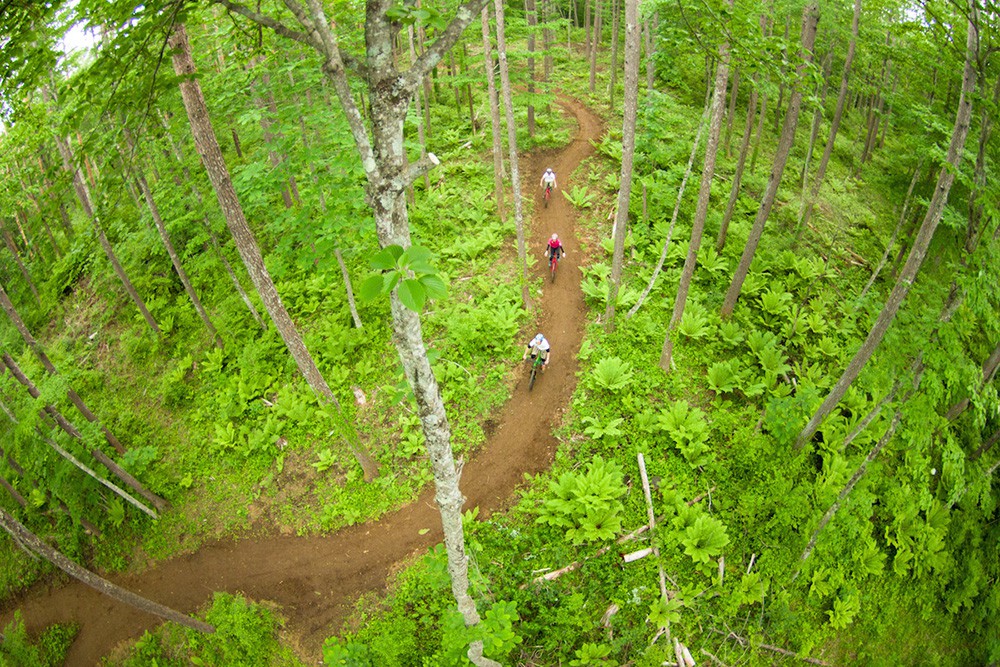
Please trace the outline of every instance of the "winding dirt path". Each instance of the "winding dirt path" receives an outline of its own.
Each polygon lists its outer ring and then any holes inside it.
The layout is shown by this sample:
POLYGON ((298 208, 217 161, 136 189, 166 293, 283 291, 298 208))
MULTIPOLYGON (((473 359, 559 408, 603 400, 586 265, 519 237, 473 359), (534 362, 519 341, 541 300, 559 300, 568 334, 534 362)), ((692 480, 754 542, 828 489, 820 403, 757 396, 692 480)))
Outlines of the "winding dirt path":
MULTIPOLYGON (((317 657, 324 639, 336 631, 361 593, 384 588, 387 576, 396 563, 442 540, 439 516, 430 487, 413 503, 383 517, 376 523, 350 527, 331 535, 311 537, 274 536, 207 543, 195 553, 171 559, 137 575, 113 577, 114 581, 130 590, 188 614, 209 600, 214 591, 241 592, 254 599, 277 601, 288 618, 287 630, 300 638, 304 650, 317 657)), ((482 517, 504 506, 525 474, 535 474, 549 467, 557 445, 552 431, 569 403, 576 381, 576 355, 582 340, 585 312, 577 263, 582 258, 575 228, 575 211, 557 191, 546 209, 542 207, 536 180, 547 166, 555 169, 562 187, 581 161, 593 152, 590 140, 600 138, 601 120, 575 100, 562 98, 558 104, 575 117, 580 127, 571 144, 562 150, 530 156, 523 160, 525 191, 536 198, 536 213, 530 236, 529 252, 538 253, 537 274, 548 269, 540 254, 550 233, 558 233, 569 251, 555 283, 544 282, 539 328, 552 343, 552 363, 530 394, 522 378, 502 412, 497 429, 479 454, 465 466, 460 483, 469 507, 479 506, 482 517)), ((66 665, 95 665, 121 641, 134 639, 161 620, 109 599, 77 581, 55 588, 35 588, 16 602, 31 633, 57 622, 77 622, 81 630, 69 653, 66 665)), ((10 621, 14 609, 6 607, 0 619, 0 627, 10 621)))

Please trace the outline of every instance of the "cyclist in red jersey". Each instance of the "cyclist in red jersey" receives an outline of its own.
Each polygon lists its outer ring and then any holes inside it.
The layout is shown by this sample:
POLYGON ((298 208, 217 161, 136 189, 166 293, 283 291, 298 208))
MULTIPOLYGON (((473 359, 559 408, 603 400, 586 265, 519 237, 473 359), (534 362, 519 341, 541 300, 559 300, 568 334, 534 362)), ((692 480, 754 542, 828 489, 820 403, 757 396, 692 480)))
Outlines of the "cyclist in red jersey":
POLYGON ((548 259, 551 265, 553 258, 557 259, 561 259, 566 253, 565 249, 560 240, 557 234, 553 233, 547 244, 543 255, 548 259))

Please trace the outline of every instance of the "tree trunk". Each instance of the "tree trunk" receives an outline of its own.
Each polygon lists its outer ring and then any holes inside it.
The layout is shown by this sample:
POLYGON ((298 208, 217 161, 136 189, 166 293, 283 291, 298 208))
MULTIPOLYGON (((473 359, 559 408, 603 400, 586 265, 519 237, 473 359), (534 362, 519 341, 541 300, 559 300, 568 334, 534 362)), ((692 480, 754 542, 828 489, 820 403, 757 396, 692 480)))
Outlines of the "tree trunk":
MULTIPOLYGON (((711 103, 709 130, 697 204, 694 218, 692 222, 692 234, 676 297, 673 311, 661 350, 659 365, 666 372, 670 372, 672 361, 672 340, 671 335, 682 318, 691 281, 695 270, 707 215, 724 110, 729 70, 729 42, 723 42, 719 48, 719 62, 716 75, 714 94, 711 103)), ((734 5, 734 0, 729 1, 730 10, 734 5)))
POLYGON ((169 131, 169 124, 165 115, 160 115, 170 145, 178 162, 181 166, 185 181, 191 184, 191 191, 199 207, 203 211, 202 223, 209 237, 216 254, 239 295, 254 319, 263 330, 266 325, 243 287, 232 266, 226 257, 211 224, 207 214, 204 210, 204 202, 201 194, 186 164, 180 147, 174 140, 169 131))
POLYGON ((41 305, 40 296, 28 271, 22 260, 15 244, 8 231, 0 220, 0 235, 3 236, 4 242, 18 267, 20 272, 36 301, 39 306, 41 305))
POLYGON ((203 633, 213 633, 215 630, 213 626, 188 616, 122 588, 104 579, 75 563, 47 544, 31 532, 7 511, 0 508, 0 524, 16 541, 27 546, 34 552, 43 557, 51 563, 74 578, 102 593, 118 601, 131 606, 143 612, 152 614, 203 633))
POLYGON ((871 277, 864 287, 859 296, 858 301, 863 300, 887 262, 890 253, 894 243, 902 227, 908 213, 913 191, 921 173, 922 161, 915 167, 913 176, 909 185, 907 193, 904 199, 901 212, 899 218, 882 256, 871 277))
POLYGON ((617 83, 617 69, 619 45, 620 21, 620 0, 612 0, 612 30, 611 53, 610 75, 609 92, 609 110, 613 112, 614 108, 614 96, 617 83))
MULTIPOLYGON (((134 477, 115 463, 98 447, 94 447, 91 451, 92 455, 122 481, 140 495, 148 500, 160 511, 165 510, 169 505, 166 500, 151 492, 134 477)), ((53 405, 45 405, 39 413, 43 418, 50 418, 56 425, 68 435, 87 446, 80 431, 70 422, 53 405)), ((41 395, 38 389, 27 377, 9 354, 3 353, 0 358, 16 380, 25 387, 31 397, 37 401, 41 395)), ((12 421, 17 422, 13 415, 8 415, 12 421)))
POLYGON ((215 345, 220 348, 223 346, 222 340, 201 302, 187 274, 173 245, 144 175, 136 170, 136 181, 149 209, 155 225, 176 273, 182 284, 184 289, 207 330, 215 345))
POLYGON ((961 92, 951 142, 932 197, 920 229, 915 239, 906 262, 891 293, 868 336, 822 404, 799 435, 794 448, 799 449, 812 438, 823 420, 839 402, 851 384, 865 366, 884 336, 917 276, 943 212, 961 157, 969 127, 972 109, 972 97, 976 76, 975 65, 978 52, 977 10, 976 1, 971 0, 967 35, 967 47, 961 92))
POLYGON ((818 19, 818 7, 814 4, 808 4, 803 12, 801 61, 797 68, 797 81, 789 101, 789 105, 767 187, 738 266, 720 312, 724 320, 732 314, 773 204, 794 139, 803 94, 801 89, 806 69, 811 61, 818 19))
MULTIPOLYGON (((982 375, 978 391, 992 382, 1000 365, 1000 344, 997 344, 990 356, 982 363, 982 375)), ((945 416, 948 421, 953 421, 965 411, 970 403, 970 398, 966 397, 951 406, 945 416)))
MULTIPOLYGON (((426 134, 424 125, 423 106, 421 102, 421 95, 418 89, 414 96, 414 102, 416 110, 418 137, 421 150, 420 157, 423 158, 427 155, 426 144, 426 134)), ((414 30, 412 24, 407 29, 411 63, 415 62, 417 58, 414 36, 414 30)), ((430 189, 430 184, 429 173, 424 173, 424 183, 425 191, 430 189)))
MULTIPOLYGON (((810 163, 818 136, 823 116, 828 89, 829 78, 831 74, 833 49, 832 44, 824 60, 822 81, 818 104, 814 112, 813 122, 800 176, 802 183, 803 206, 807 190, 809 169, 810 163)), ((803 217, 800 209, 799 221, 803 217)))
POLYGON ((339 404, 314 361, 283 304, 264 263, 255 238, 249 228, 214 133, 199 82, 193 77, 195 69, 184 25, 177 24, 169 40, 176 74, 184 78, 179 84, 197 147, 241 256, 271 318, 300 371, 313 390, 321 399, 334 407, 341 431, 348 440, 352 452, 364 471, 365 479, 370 481, 378 475, 378 464, 363 447, 344 418, 339 404))
POLYGON ((494 180, 494 194, 497 206, 498 215, 502 221, 505 217, 504 190, 503 183, 504 173, 501 125, 498 96, 495 81, 495 74, 489 29, 489 12, 485 5, 481 13, 482 35, 487 84, 491 115, 491 124, 493 144, 494 180))
POLYGON ((749 100, 744 132, 738 159, 734 175, 729 198, 725 212, 721 223, 716 242, 716 252, 721 252, 724 248, 729 226, 740 190, 741 182, 753 132, 753 123, 756 112, 758 96, 757 81, 757 75, 755 75, 749 100))
MULTIPOLYGON (((42 364, 47 373, 54 376, 59 376, 58 372, 45 351, 31 333, 10 300, 1 283, 0 285, 0 305, 13 323, 27 346, 36 356, 42 364)), ((125 453, 125 448, 109 429, 98 421, 96 416, 72 387, 67 387, 67 394, 72 403, 88 422, 95 423, 99 425, 107 441, 121 454, 125 453)))
POLYGON ((601 26, 602 9, 601 0, 594 0, 594 11, 593 34, 590 44, 589 92, 594 95, 596 89, 596 74, 597 56, 601 40, 602 24, 601 26))
POLYGON ((161 333, 160 329, 133 285, 127 276, 103 230, 93 207, 89 191, 79 169, 74 166, 72 153, 68 141, 56 135, 55 140, 62 156, 65 170, 72 175, 75 190, 85 214, 91 221, 97 233, 99 242, 114 271, 121 281, 129 296, 140 312, 148 325, 158 337, 161 333))
MULTIPOLYGON (((985 191, 987 180, 986 161, 988 144, 992 131, 994 120, 989 106, 984 105, 980 127, 980 134, 976 160, 973 175, 973 187, 969 197, 968 212, 969 222, 965 242, 966 253, 971 254, 978 243, 983 230, 982 225, 982 220, 984 209, 983 195, 985 191)), ((1000 99, 1000 78, 998 78, 993 90, 992 105, 995 109, 1000 99)))
POLYGON ((655 77, 655 68, 654 55, 651 25, 652 18, 648 18, 643 22, 644 36, 645 60, 645 66, 647 89, 648 93, 654 91, 655 77))
MULTIPOLYGON (((651 292, 660 273, 667 256, 673 232, 682 202, 687 182, 692 172, 701 138, 708 119, 708 107, 706 103, 705 112, 702 116, 693 144, 685 172, 679 187, 672 216, 658 262, 645 288, 636 303, 626 315, 626 319, 633 317, 651 292)), ((645 185, 643 190, 645 206, 645 185)))
POLYGON ((502 93, 507 125, 509 160, 511 174, 517 241, 518 258, 521 268, 521 287, 523 307, 529 311, 532 307, 528 279, 522 205, 522 196, 517 153, 516 130, 508 65, 503 8, 503 0, 494 0, 494 5, 496 18, 497 46, 502 93))
POLYGON ((526 64, 528 73, 527 90, 529 97, 529 102, 527 106, 527 126, 529 137, 535 137, 535 107, 531 100, 535 91, 535 52, 536 40, 535 35, 538 21, 537 17, 536 0, 524 0, 525 11, 527 23, 527 60, 526 64))
POLYGON ((543 50, 545 53, 543 60, 543 70, 544 82, 549 83, 553 69, 553 61, 552 50, 554 43, 554 35, 553 31, 549 26, 549 22, 552 18, 552 0, 541 0, 542 4, 542 19, 544 24, 543 35, 543 50))
POLYGON ((608 332, 614 331, 615 323, 616 303, 620 287, 624 256, 624 243, 626 238, 634 159, 638 98, 638 85, 640 50, 640 39, 638 17, 638 0, 625 0, 625 60, 622 149, 622 163, 620 177, 620 186, 615 223, 613 262, 610 277, 605 315, 605 327, 608 332))
POLYGON ((740 80, 740 71, 738 66, 733 75, 731 88, 729 95, 729 105, 726 117, 726 131, 724 143, 724 153, 727 158, 731 156, 731 152, 730 147, 733 122, 736 110, 740 80))

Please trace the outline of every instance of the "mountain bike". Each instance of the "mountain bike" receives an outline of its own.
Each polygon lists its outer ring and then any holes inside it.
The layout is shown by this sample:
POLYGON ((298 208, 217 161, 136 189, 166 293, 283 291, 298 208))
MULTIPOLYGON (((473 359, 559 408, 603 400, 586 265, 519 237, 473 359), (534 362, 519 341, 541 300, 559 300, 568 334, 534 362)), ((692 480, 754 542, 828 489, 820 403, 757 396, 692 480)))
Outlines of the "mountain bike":
POLYGON ((550 197, 553 187, 552 183, 546 183, 545 189, 543 197, 544 202, 544 206, 546 209, 549 203, 550 197))
POLYGON ((530 392, 535 382, 538 371, 544 364, 544 360, 542 354, 540 353, 533 357, 530 373, 528 389, 530 392))
POLYGON ((560 253, 556 251, 552 251, 550 254, 550 266, 551 282, 555 283, 554 282, 556 275, 557 267, 560 253))

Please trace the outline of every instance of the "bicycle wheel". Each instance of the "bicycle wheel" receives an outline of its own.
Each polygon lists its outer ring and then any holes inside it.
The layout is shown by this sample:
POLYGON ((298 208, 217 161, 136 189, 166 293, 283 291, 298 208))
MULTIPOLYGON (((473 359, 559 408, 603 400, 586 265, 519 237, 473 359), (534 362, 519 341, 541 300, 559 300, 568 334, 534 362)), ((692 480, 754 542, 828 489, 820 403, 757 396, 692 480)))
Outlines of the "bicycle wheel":
POLYGON ((546 187, 543 198, 544 200, 544 206, 546 209, 549 203, 549 202, 551 190, 551 187, 546 187))
POLYGON ((536 377, 538 365, 533 363, 530 374, 528 390, 530 391, 533 387, 536 377))
POLYGON ((551 282, 555 283, 554 282, 556 275, 558 260, 557 258, 553 257, 550 261, 551 282))

